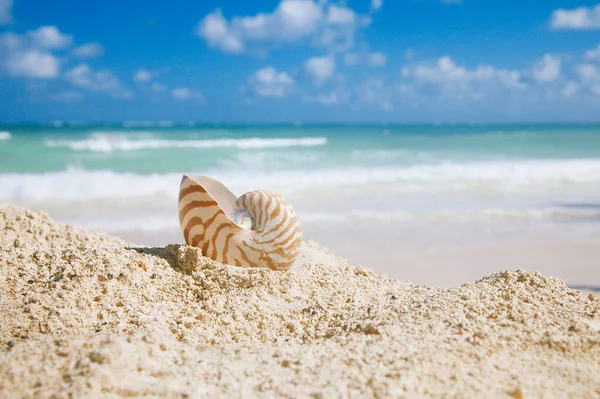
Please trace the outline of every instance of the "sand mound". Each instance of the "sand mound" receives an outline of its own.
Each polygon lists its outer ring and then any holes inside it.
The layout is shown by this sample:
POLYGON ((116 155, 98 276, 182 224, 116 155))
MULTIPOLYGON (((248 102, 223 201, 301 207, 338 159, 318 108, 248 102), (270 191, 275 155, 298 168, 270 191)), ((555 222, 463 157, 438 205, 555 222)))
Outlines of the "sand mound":
POLYGON ((560 280, 533 272, 508 270, 453 289, 437 289, 398 282, 363 268, 352 267, 314 243, 305 243, 300 269, 284 273, 222 265, 203 257, 198 249, 176 245, 160 248, 133 247, 113 237, 55 224, 48 216, 5 205, 0 213, 0 397, 415 397, 463 396, 468 397, 598 397, 600 393, 600 301, 570 289, 560 280))

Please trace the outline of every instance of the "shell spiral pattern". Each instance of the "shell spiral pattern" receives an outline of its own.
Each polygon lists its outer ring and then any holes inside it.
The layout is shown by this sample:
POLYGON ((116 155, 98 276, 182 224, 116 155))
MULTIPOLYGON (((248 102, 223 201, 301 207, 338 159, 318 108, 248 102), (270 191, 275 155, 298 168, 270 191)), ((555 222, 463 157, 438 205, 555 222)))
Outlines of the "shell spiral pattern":
POLYGON ((293 208, 281 195, 269 191, 257 190, 246 193, 238 198, 219 182, 204 176, 192 176, 184 175, 180 185, 179 200, 179 219, 185 241, 189 245, 201 248, 203 255, 222 263, 238 266, 265 267, 275 270, 287 270, 293 265, 299 254, 302 243, 302 235, 301 226, 293 208))

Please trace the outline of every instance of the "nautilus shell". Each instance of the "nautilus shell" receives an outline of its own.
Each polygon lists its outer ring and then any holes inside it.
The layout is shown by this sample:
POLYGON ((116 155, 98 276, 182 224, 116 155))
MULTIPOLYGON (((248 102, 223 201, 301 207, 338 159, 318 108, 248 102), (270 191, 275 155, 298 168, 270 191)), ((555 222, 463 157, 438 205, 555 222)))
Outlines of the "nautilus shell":
POLYGON ((201 248, 203 255, 222 263, 239 266, 266 267, 275 270, 288 270, 294 263, 299 254, 302 243, 301 225, 291 205, 280 195, 272 192, 259 190, 247 192, 238 198, 220 182, 205 176, 192 176, 184 175, 181 182, 179 194, 179 219, 184 238, 188 245, 201 248))

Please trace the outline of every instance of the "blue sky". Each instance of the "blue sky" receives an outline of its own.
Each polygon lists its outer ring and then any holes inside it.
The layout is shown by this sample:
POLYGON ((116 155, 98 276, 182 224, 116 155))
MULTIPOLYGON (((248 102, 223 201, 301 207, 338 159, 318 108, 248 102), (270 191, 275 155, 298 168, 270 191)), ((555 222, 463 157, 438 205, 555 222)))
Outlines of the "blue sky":
POLYGON ((0 0, 0 122, 46 121, 105 122, 127 121, 282 122, 410 123, 423 122, 600 122, 600 2, 582 1, 369 0, 328 1, 324 0, 199 1, 82 1, 0 0))

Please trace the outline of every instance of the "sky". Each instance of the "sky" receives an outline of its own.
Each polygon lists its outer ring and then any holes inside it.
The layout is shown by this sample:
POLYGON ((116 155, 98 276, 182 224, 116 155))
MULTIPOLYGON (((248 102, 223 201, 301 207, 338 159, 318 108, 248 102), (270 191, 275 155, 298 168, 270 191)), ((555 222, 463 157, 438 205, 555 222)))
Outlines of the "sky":
POLYGON ((478 0, 276 0, 228 1, 194 0, 162 1, 0 0, 0 123, 67 121, 86 122, 154 121, 236 123, 395 123, 600 122, 600 2, 579 0, 478 0))

